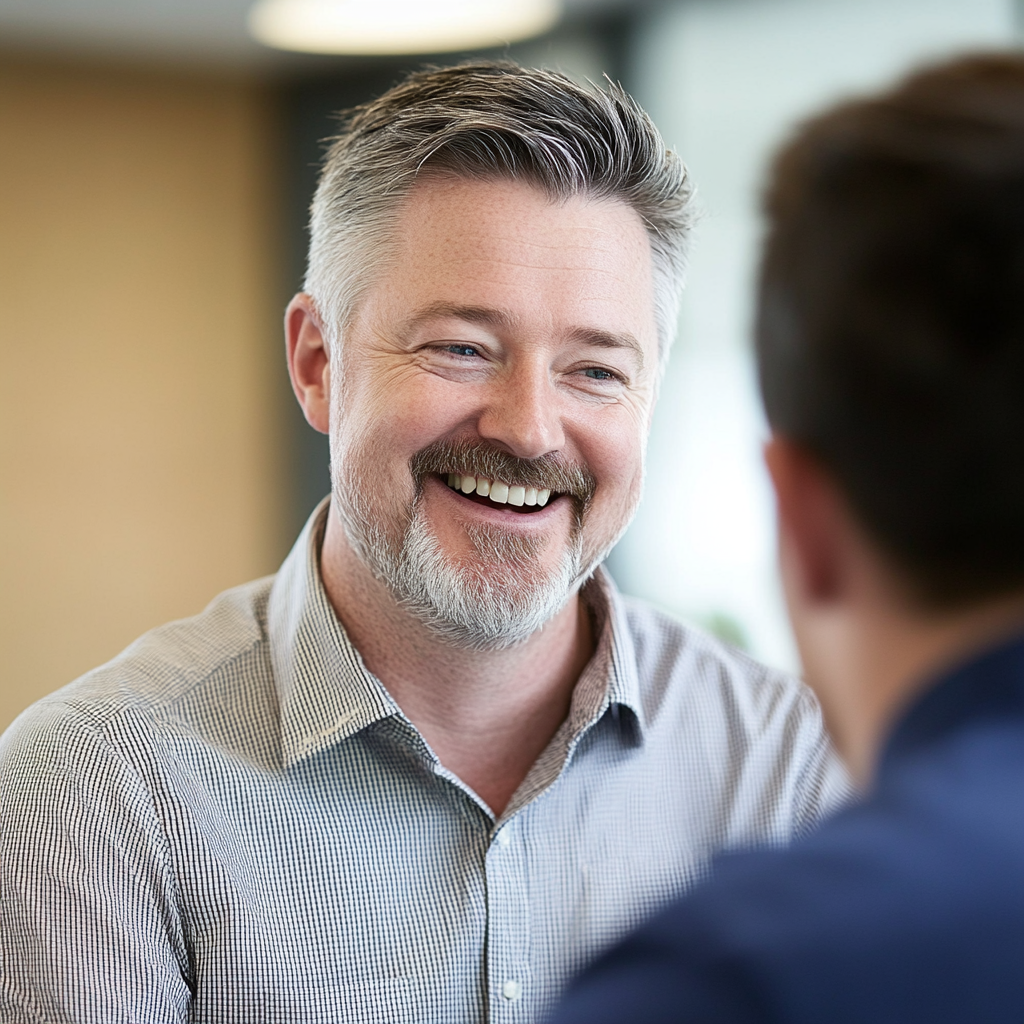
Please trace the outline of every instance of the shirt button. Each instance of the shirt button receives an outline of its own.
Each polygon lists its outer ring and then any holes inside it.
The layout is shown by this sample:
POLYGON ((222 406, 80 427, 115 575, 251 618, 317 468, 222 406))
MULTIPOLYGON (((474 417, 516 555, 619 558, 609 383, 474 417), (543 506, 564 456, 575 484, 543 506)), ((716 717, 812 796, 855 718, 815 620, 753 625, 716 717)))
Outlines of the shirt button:
POLYGON ((502 847, 508 847, 512 841, 507 826, 498 832, 496 837, 499 845, 502 847))
POLYGON ((515 1001, 520 998, 522 991, 522 987, 519 981, 514 979, 508 979, 503 985, 502 990, 502 994, 505 999, 511 1001, 515 1001))

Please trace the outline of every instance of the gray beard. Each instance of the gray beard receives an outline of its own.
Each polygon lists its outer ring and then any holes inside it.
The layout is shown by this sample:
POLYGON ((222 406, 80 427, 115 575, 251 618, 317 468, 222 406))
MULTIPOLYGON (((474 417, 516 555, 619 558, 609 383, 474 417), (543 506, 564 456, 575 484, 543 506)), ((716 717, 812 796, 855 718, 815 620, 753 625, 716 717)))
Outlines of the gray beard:
POLYGON ((335 481, 334 501, 350 545, 378 581, 385 585, 400 604, 441 639, 453 646, 474 650, 500 650, 523 642, 556 615, 608 552, 602 551, 584 566, 582 529, 575 523, 568 546, 555 570, 541 570, 536 559, 544 543, 483 526, 467 528, 480 564, 467 565, 452 561, 441 549, 416 498, 398 545, 392 539, 404 524, 391 533, 382 524, 379 510, 369 509, 354 481, 335 481))
POLYGON ((484 527, 467 528, 482 565, 490 565, 490 574, 475 567, 453 564, 441 550, 423 515, 416 514, 404 540, 401 555, 387 584, 405 607, 449 644, 469 649, 498 651, 526 640, 562 609, 588 573, 581 572, 582 547, 580 534, 576 531, 555 569, 541 576, 537 566, 535 542, 484 527))

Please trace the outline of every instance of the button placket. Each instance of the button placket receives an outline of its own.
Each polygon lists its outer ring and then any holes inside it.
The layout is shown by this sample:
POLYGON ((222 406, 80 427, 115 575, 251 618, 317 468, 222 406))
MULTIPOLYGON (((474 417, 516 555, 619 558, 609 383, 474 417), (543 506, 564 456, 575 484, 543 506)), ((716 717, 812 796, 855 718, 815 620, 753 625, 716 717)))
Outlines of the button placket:
POLYGON ((528 959, 529 935, 529 918, 519 824, 513 819, 494 832, 486 860, 487 888, 487 959, 490 1017, 491 1024, 519 1024, 528 1020, 532 1001, 530 997, 530 971, 528 959))

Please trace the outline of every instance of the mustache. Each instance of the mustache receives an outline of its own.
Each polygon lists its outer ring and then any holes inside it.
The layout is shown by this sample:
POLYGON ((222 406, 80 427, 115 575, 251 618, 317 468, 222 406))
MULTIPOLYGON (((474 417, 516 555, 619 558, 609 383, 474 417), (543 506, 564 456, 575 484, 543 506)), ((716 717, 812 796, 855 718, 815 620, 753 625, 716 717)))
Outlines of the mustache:
POLYGON ((490 445, 471 441, 437 441, 420 450, 411 458, 410 467, 418 486, 428 474, 446 475, 450 473, 485 477, 537 488, 572 497, 582 512, 589 507, 596 489, 596 480, 588 469, 556 453, 549 453, 536 459, 523 459, 490 445))

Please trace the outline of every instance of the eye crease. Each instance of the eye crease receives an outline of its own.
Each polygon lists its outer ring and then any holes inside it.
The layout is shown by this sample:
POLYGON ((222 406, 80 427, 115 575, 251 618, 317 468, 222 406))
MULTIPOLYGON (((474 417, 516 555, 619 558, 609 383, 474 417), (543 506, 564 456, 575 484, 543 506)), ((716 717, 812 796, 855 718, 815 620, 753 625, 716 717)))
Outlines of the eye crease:
MULTIPOLYGON (((481 355, 479 350, 474 346, 467 343, 451 343, 441 347, 441 351, 456 356, 468 358, 481 355)), ((597 381, 621 381, 619 375, 612 371, 601 367, 588 367, 582 370, 582 375, 597 381)))

